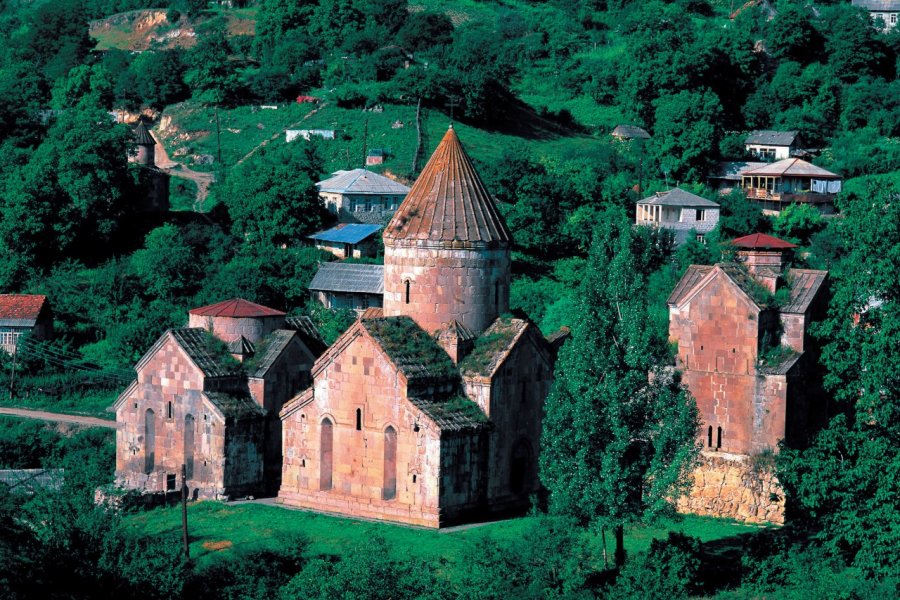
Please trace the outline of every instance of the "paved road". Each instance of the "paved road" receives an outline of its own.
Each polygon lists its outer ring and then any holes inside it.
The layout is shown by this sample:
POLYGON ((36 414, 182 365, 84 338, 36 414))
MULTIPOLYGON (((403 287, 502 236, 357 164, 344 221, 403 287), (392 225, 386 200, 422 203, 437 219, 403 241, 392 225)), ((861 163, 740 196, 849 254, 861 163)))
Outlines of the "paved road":
POLYGON ((25 409, 11 408, 0 407, 0 415, 4 415, 50 421, 76 424, 95 427, 116 428, 116 422, 109 420, 92 417, 65 414, 25 409))

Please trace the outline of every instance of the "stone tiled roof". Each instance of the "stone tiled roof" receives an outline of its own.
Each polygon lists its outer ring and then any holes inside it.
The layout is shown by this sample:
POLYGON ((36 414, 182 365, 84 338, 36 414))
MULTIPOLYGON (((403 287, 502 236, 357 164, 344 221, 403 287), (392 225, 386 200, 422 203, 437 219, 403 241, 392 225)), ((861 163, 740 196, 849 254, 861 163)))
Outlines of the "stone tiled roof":
POLYGON ((611 133, 612 136, 626 139, 649 139, 651 136, 643 129, 639 127, 631 125, 618 125, 611 133))
POLYGON ((327 349, 327 345, 315 325, 309 316, 302 316, 286 317, 286 323, 287 327, 296 331, 301 340, 316 359, 327 349))
POLYGON ((784 131, 762 130, 757 130, 751 132, 745 140, 745 144, 781 146, 789 146, 793 144, 797 137, 797 131, 784 131))
POLYGON ((35 325, 38 318, 47 301, 45 295, 9 294, 0 294, 0 325, 10 326, 31 327, 35 325))
POLYGON ((683 298, 715 267, 706 265, 690 265, 686 272, 679 281, 667 300, 667 304, 671 306, 679 304, 683 298))
POLYGON ((790 284, 790 302, 781 308, 781 312, 799 314, 805 313, 822 288, 827 278, 827 271, 803 269, 790 269, 787 274, 787 278, 790 284))
POLYGON ((235 298, 210 305, 193 309, 189 311, 190 314, 202 316, 238 318, 253 318, 273 316, 284 316, 284 312, 257 304, 240 298, 235 298))
POLYGON ((732 263, 720 263, 715 266, 726 274, 755 304, 761 308, 768 307, 771 300, 768 290, 758 281, 753 277, 743 265, 732 263))
POLYGON ((458 379, 458 371, 449 356, 433 337, 427 334, 414 320, 407 316, 401 316, 366 318, 365 314, 360 320, 361 324, 388 356, 392 363, 402 372, 409 382, 427 381, 450 381, 458 379))
POLYGON ((261 416, 265 415, 264 409, 255 403, 249 395, 237 393, 211 392, 204 392, 204 394, 214 406, 219 409, 226 418, 241 418, 249 416, 261 416))
POLYGON ((230 353, 243 355, 252 354, 255 350, 253 343, 248 339, 242 335, 226 344, 230 353))
POLYGON ((675 188, 671 190, 663 192, 658 192, 654 195, 643 199, 638 202, 640 204, 686 207, 719 208, 719 204, 696 195, 679 188, 675 188))
POLYGON ((330 262, 320 264, 318 269, 307 289, 314 291, 353 293, 384 294, 384 265, 360 264, 330 262))
POLYGON ((490 426, 486 415, 474 401, 460 396, 454 396, 443 400, 410 397, 408 401, 421 410, 443 431, 464 431, 481 429, 490 426))
POLYGON ((823 179, 840 179, 841 176, 814 165, 798 158, 788 158, 753 169, 748 170, 743 173, 743 176, 797 177, 813 177, 823 179))
POLYGON ((239 364, 227 352, 227 347, 216 339, 204 329, 198 328, 181 328, 170 330, 171 335, 203 373, 208 377, 216 377, 233 376, 239 374, 239 364), (219 353, 216 344, 221 344, 222 353, 219 353))
POLYGON ((741 248, 750 249, 791 249, 798 247, 791 243, 769 235, 760 233, 755 233, 732 240, 731 245, 741 248))
POLYGON ((782 360, 778 364, 770 365, 761 365, 757 367, 758 372, 762 374, 773 375, 787 375, 791 370, 799 361, 803 354, 799 352, 791 352, 782 360))
POLYGON ((397 240, 478 243, 510 243, 511 236, 504 221, 451 126, 443 138, 405 199, 392 218, 384 233, 385 240, 397 240))
POLYGON ((462 341, 471 341, 477 339, 477 334, 469 328, 455 319, 454 319, 439 331, 439 335, 446 336, 462 341))
POLYGON ((467 375, 492 376, 502 364, 528 326, 528 322, 523 319, 502 317, 495 320, 482 334, 475 342, 475 347, 459 365, 460 371, 467 375))
POLYGON ((136 145, 148 145, 155 146, 156 141, 150 133, 143 121, 139 121, 138 126, 134 129, 135 141, 136 145))
POLYGON ((283 352, 297 332, 290 330, 277 330, 272 332, 258 344, 260 354, 252 358, 252 365, 255 367, 247 374, 251 377, 261 378, 265 376, 268 371, 283 352))
POLYGON ((396 195, 409 193, 410 188, 385 176, 370 171, 366 169, 360 168, 348 171, 336 171, 331 178, 321 181, 316 184, 319 191, 346 194, 396 195))

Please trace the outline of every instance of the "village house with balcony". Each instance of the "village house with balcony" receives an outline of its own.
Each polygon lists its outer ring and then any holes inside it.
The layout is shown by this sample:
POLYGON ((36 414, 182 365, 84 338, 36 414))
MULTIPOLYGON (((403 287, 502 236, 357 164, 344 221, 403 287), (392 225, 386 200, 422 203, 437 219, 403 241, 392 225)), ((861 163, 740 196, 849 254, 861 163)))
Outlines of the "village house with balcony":
POLYGON ((376 224, 350 223, 342 223, 330 229, 308 236, 316 248, 329 252, 340 259, 372 257, 376 256, 378 245, 375 235, 382 227, 376 224))
POLYGON ((672 230, 677 245, 685 243, 693 230, 699 240, 715 227, 719 220, 720 208, 718 204, 679 188, 657 193, 638 202, 636 209, 636 224, 672 230))
POLYGON ((794 156, 795 152, 799 150, 800 138, 797 131, 756 130, 751 132, 745 140, 745 148, 747 152, 763 160, 781 160, 794 156))
POLYGON ((410 188, 394 180, 366 169, 360 168, 348 171, 336 171, 331 178, 318 182, 316 186, 326 209, 337 217, 341 223, 366 223, 383 224, 393 215, 408 193, 410 188))
POLYGON ((834 214, 834 196, 842 190, 842 177, 798 158, 789 158, 742 172, 742 186, 748 199, 758 202, 766 214, 777 214, 790 203, 804 203, 814 205, 824 214, 834 214))

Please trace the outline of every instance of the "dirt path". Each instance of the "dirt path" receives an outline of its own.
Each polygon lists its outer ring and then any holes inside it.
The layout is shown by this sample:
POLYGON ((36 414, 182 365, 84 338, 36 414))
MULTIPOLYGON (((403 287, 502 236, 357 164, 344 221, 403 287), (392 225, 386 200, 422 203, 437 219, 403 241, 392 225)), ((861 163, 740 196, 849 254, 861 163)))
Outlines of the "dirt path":
POLYGON ((24 409, 0 407, 0 415, 3 415, 49 421, 69 423, 95 427, 116 428, 116 422, 100 418, 66 414, 24 409))
POLYGON ((155 147, 155 162, 157 167, 171 176, 193 181, 197 186, 197 193, 195 197, 194 208, 194 212, 202 212, 203 203, 208 196, 209 190, 209 186, 216 181, 214 173, 201 172, 195 171, 183 165, 172 160, 167 153, 164 146, 158 141, 155 147))
MULTIPOLYGON (((261 148, 283 135, 284 135, 284 130, 277 132, 265 140, 255 147, 237 162, 236 164, 240 164, 254 154, 261 148)), ((299 120, 286 126, 284 129, 292 129, 327 106, 327 102, 321 102, 316 108, 312 110, 299 120)))

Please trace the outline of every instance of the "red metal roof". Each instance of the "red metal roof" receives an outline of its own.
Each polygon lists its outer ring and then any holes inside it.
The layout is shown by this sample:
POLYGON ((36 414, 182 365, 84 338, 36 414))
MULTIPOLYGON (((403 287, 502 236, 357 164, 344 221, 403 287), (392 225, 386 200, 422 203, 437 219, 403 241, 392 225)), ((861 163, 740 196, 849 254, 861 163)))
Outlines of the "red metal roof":
POLYGON ((5 320, 29 320, 33 321, 37 319, 46 301, 46 296, 42 295, 6 294, 0 294, 0 319, 5 320))
POLYGON ((511 237, 505 223, 451 126, 387 227, 384 235, 385 239, 393 239, 472 242, 509 242, 511 237))
POLYGON ((732 245, 742 248, 755 249, 787 249, 796 248, 796 245, 766 234, 758 233, 745 236, 736 239, 731 242, 732 245))
POLYGON ((217 317, 246 318, 252 318, 272 316, 284 316, 286 313, 238 298, 224 301, 211 305, 193 309, 188 312, 193 315, 217 317))

